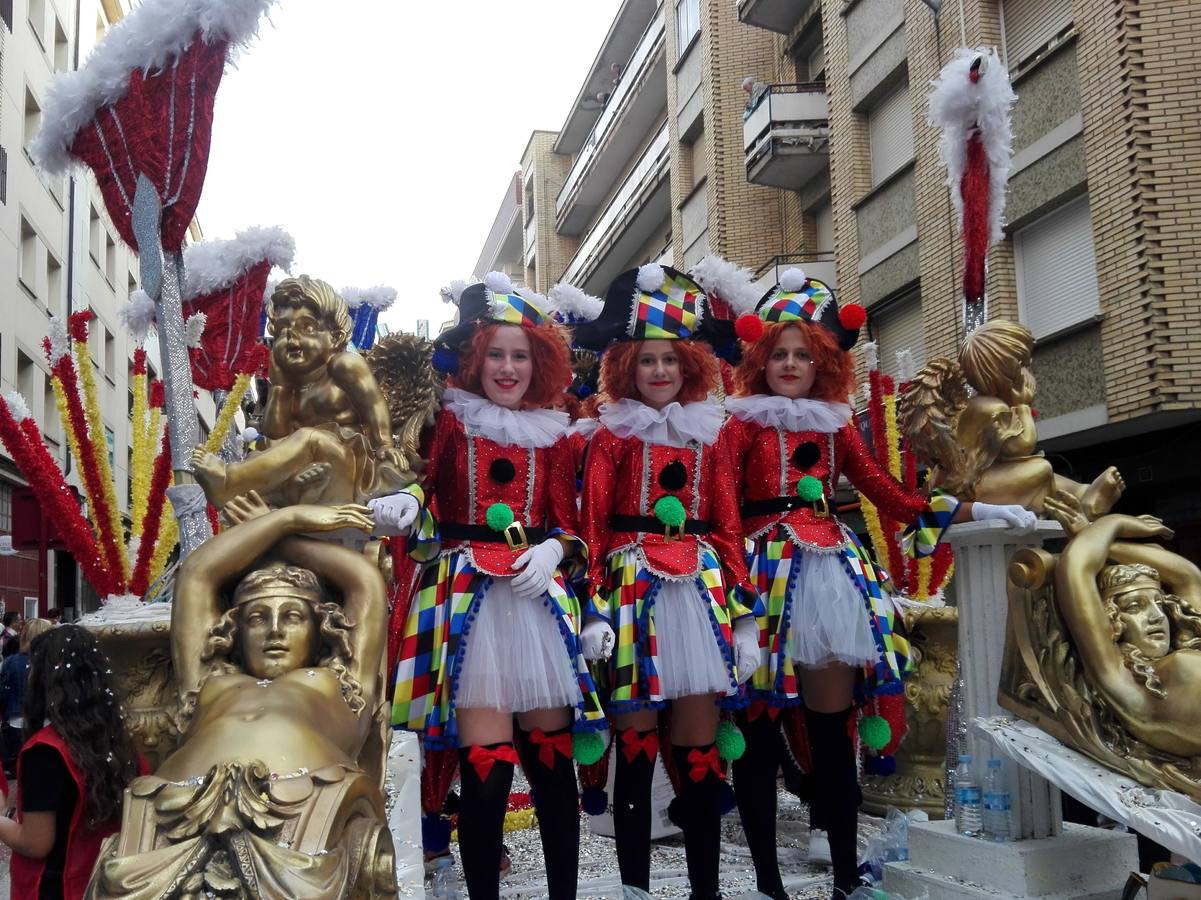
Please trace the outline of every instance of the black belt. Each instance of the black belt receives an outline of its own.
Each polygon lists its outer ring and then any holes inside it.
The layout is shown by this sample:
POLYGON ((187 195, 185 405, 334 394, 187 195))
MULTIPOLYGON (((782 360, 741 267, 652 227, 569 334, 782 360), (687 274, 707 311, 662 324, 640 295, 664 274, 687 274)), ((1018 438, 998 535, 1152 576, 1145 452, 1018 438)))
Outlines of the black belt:
POLYGON ((513 522, 503 530, 497 531, 486 525, 454 523, 439 523, 438 530, 441 538, 452 541, 472 541, 507 544, 510 549, 527 549, 530 545, 542 542, 546 535, 546 528, 526 528, 518 522, 513 522))
POLYGON ((678 528, 666 525, 658 519, 652 516, 640 516, 615 514, 610 517, 610 526, 614 531, 623 532, 641 532, 650 533, 677 538, 683 534, 698 535, 707 534, 710 530, 709 523, 699 520, 688 519, 678 528))
POLYGON ((740 509, 743 519, 800 509, 811 508, 819 517, 825 517, 829 515, 829 508, 824 497, 815 501, 807 501, 798 496, 780 496, 744 503, 740 509))

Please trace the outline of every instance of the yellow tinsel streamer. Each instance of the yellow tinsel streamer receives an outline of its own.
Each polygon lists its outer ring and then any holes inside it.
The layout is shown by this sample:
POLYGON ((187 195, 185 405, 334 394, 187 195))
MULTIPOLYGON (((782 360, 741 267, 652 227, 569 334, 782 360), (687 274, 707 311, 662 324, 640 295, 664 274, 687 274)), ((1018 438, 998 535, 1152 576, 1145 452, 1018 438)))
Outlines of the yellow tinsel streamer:
POLYGON ((932 557, 923 557, 917 561, 917 581, 915 595, 915 599, 922 601, 927 601, 931 598, 930 583, 932 572, 932 557))
POLYGON ((149 487, 153 465, 153 455, 147 452, 149 433, 147 429, 148 398, 147 393, 147 374, 133 375, 131 388, 133 395, 131 442, 132 457, 130 474, 131 490, 129 501, 131 520, 131 535, 140 537, 147 508, 149 487))
POLYGON ((897 423, 897 400, 896 395, 890 393, 883 396, 884 416, 886 440, 888 451, 889 470, 893 477, 899 481, 902 477, 900 447, 900 441, 897 423))
POLYGON ((155 539, 155 547, 150 566, 148 584, 153 584, 161 575, 178 541, 178 525, 171 505, 169 500, 164 500, 162 515, 159 532, 155 539))
MULTIPOLYGON (((109 514, 112 533, 119 538, 124 532, 113 480, 112 468, 109 461, 104 427, 100 411, 98 393, 89 350, 85 342, 73 341, 75 359, 83 387, 85 411, 92 438, 92 445, 103 491, 109 514)), ((123 540, 118 540, 119 548, 118 558, 121 565, 121 581, 128 582, 130 574, 127 546, 123 540)))
POLYGON ((250 382, 250 375, 243 373, 238 376, 222 408, 205 444, 205 450, 210 453, 217 453, 224 442, 235 416, 248 389, 250 382))
POLYGON ((861 510, 876 559, 885 561, 889 560, 888 548, 882 526, 878 508, 861 492, 860 497, 861 510))

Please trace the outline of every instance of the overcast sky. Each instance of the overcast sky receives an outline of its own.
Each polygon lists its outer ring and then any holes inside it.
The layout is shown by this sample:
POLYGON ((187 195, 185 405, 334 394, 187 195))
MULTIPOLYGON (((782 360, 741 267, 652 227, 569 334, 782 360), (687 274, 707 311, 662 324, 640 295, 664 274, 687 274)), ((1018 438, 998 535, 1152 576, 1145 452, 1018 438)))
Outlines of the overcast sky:
POLYGON ((405 0, 281 0, 251 46, 226 75, 218 95, 210 163, 199 215, 206 238, 226 238, 247 225, 283 225, 297 241, 294 274, 308 273, 338 286, 388 284, 398 289, 400 298, 384 319, 391 327, 412 329, 417 318, 430 318, 434 329, 449 316, 436 291, 452 279, 469 276, 532 129, 556 130, 563 124, 618 7, 620 0, 460 0, 454 3, 405 0))

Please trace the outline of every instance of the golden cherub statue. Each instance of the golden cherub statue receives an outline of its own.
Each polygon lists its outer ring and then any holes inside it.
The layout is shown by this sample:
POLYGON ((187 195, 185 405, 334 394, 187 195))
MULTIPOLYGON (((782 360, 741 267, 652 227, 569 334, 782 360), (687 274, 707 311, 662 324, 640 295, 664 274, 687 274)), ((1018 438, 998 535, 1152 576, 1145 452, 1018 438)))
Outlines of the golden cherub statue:
POLYGON ((396 492, 416 480, 409 455, 394 445, 390 408, 365 357, 347 349, 352 326, 346 304, 330 285, 317 279, 304 276, 282 280, 270 297, 269 330, 273 337, 268 376, 270 385, 260 429, 270 443, 267 449, 236 463, 228 463, 198 447, 193 454, 194 471, 210 502, 219 508, 233 498, 254 489, 276 505, 296 503, 357 503, 396 492))
POLYGON ((383 711, 382 659, 386 632, 386 595, 380 571, 364 555, 333 543, 299 535, 347 528, 372 529, 368 511, 362 507, 298 505, 271 512, 257 495, 233 499, 224 510, 233 524, 188 556, 176 583, 171 632, 172 651, 185 728, 181 745, 153 774, 132 783, 120 833, 104 846, 89 897, 181 898, 199 896, 280 898, 395 895, 394 855, 377 778, 364 771, 383 762, 363 759, 383 711))
POLYGON ((1086 486, 1055 473, 1049 461, 1037 449, 1037 433, 1031 404, 1037 383, 1030 369, 1034 342, 1028 328, 1000 318, 985 323, 966 337, 957 362, 946 358, 936 359, 919 372, 901 397, 900 428, 920 458, 932 463, 931 487, 940 487, 961 498, 994 503, 1017 503, 1041 515, 1046 498, 1061 490, 1075 496, 1090 521, 1110 510, 1125 488, 1118 470, 1112 466, 1086 486))

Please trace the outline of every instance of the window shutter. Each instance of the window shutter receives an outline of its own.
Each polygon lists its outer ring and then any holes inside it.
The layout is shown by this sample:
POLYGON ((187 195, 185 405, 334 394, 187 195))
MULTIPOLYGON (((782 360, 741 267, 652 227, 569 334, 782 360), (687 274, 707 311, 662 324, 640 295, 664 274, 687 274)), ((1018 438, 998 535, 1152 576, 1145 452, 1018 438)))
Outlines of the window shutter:
POLYGON ((1067 0, 1003 0, 1002 9, 1004 24, 1004 35, 1007 65, 1012 69, 1043 47, 1052 38, 1072 22, 1072 4, 1067 0))
POLYGON ((907 350, 911 353, 915 366, 915 371, 925 365, 926 359, 922 321, 922 308, 920 296, 915 296, 892 306, 881 315, 873 317, 872 334, 878 345, 878 355, 881 372, 899 380, 899 369, 896 353, 907 350))
POLYGON ((816 245, 815 250, 820 253, 825 252, 833 252, 835 248, 834 239, 834 221, 832 207, 828 201, 814 209, 812 214, 815 222, 815 233, 816 245))
POLYGON ((907 86, 903 86, 881 102, 868 113, 872 180, 873 185, 878 184, 913 158, 913 125, 907 86))
POLYGON ((1095 253, 1087 196, 1068 204, 1015 233, 1014 244, 1019 306, 1022 322, 1028 326, 1037 341, 1097 316, 1100 312, 1095 253))
POLYGON ((807 63, 808 75, 808 80, 812 82, 818 80, 818 76, 825 71, 826 65, 824 47, 824 43, 819 42, 813 52, 809 55, 807 63))

